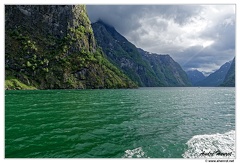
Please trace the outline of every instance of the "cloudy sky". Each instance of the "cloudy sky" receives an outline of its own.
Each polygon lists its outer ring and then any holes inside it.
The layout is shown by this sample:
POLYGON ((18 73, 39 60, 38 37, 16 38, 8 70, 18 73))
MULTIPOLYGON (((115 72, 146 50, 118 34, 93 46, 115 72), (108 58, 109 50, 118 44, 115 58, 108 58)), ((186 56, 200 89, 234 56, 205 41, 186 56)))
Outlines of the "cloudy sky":
POLYGON ((206 75, 214 71, 226 62, 232 60, 235 55, 235 5, 87 5, 87 9, 91 22, 94 22, 101 19, 110 25, 114 26, 116 30, 124 36, 131 42, 137 46, 149 52, 161 54, 168 54, 186 70, 197 69, 204 72, 206 75))

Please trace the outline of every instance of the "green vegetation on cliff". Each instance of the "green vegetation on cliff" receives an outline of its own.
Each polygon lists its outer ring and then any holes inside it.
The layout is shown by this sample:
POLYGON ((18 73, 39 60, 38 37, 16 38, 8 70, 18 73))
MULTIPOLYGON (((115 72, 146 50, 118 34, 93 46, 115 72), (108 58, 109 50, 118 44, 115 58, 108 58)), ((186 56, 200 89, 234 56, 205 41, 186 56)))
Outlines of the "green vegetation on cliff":
POLYGON ((92 29, 87 15, 85 6, 81 5, 74 6, 70 5, 55 6, 51 5, 26 6, 6 5, 5 8, 5 69, 6 73, 5 80, 5 89, 32 89, 36 88, 41 89, 66 89, 105 88, 129 88, 137 86, 130 79, 106 59, 101 49, 96 46, 92 29))
POLYGON ((21 82, 15 77, 11 76, 7 70, 6 72, 7 76, 5 80, 5 89, 8 90, 22 90, 20 89, 28 90, 32 90, 36 89, 36 88, 28 84, 25 84, 21 82))

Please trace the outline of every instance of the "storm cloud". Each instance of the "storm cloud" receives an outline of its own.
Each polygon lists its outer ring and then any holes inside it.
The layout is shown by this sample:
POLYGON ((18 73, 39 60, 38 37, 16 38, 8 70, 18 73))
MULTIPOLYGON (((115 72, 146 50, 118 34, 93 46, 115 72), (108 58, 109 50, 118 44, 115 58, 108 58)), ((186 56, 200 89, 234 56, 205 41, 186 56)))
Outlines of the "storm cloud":
POLYGON ((164 54, 168 54, 182 66, 185 70, 196 69, 202 71, 207 75, 217 69, 226 62, 234 58, 235 54, 235 5, 87 5, 87 9, 91 22, 95 22, 100 19, 112 26, 120 33, 136 46, 153 53, 164 54))

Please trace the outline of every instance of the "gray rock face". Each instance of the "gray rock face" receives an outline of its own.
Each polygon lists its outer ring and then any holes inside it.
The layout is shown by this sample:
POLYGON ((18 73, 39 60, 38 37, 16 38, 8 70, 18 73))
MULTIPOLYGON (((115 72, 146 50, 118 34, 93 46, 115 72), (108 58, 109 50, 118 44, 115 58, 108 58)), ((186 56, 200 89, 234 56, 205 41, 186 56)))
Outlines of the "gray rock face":
MULTIPOLYGON (((5 25, 10 29, 22 28, 22 30, 26 30, 34 35, 38 33, 43 37, 47 37, 51 36, 60 39, 64 39, 69 33, 69 29, 75 30, 81 26, 91 31, 91 27, 90 22, 86 14, 86 10, 84 6, 76 5, 50 5, 52 6, 46 5, 11 5, 5 7, 5 25), (32 31, 28 29, 32 29, 32 31)), ((78 45, 73 47, 71 51, 77 51, 81 49, 75 47, 86 47, 90 52, 94 52, 96 48, 95 40, 91 32, 90 32, 85 36, 87 41, 78 42, 78 45)), ((73 33, 70 35, 74 35, 73 33)))
POLYGON ((27 25, 31 24, 32 27, 38 27, 40 28, 42 33, 46 35, 53 35, 62 38, 66 36, 68 26, 66 25, 70 20, 73 16, 72 12, 69 12, 72 10, 73 6, 46 6, 42 5, 40 6, 6 6, 6 26, 11 27, 9 28, 14 27, 11 25, 18 24, 23 24, 23 23, 27 25))

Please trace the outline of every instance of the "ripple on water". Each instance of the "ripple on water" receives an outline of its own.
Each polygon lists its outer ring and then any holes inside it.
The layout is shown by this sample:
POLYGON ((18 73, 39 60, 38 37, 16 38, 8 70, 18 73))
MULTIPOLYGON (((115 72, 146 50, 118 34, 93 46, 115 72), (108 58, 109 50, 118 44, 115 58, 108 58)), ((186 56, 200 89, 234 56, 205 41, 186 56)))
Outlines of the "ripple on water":
POLYGON ((235 90, 228 88, 224 90, 216 88, 139 88, 141 89, 117 90, 83 90, 79 91, 69 90, 29 91, 6 91, 5 110, 5 158, 30 158, 34 157, 43 158, 59 157, 98 158, 117 158, 121 157, 128 158, 179 158, 183 156, 187 158, 199 158, 199 151, 206 149, 210 149, 214 151, 218 149, 224 152, 232 151, 235 153, 234 139, 231 141, 231 134, 224 134, 202 135, 205 133, 222 133, 235 129, 235 90))

